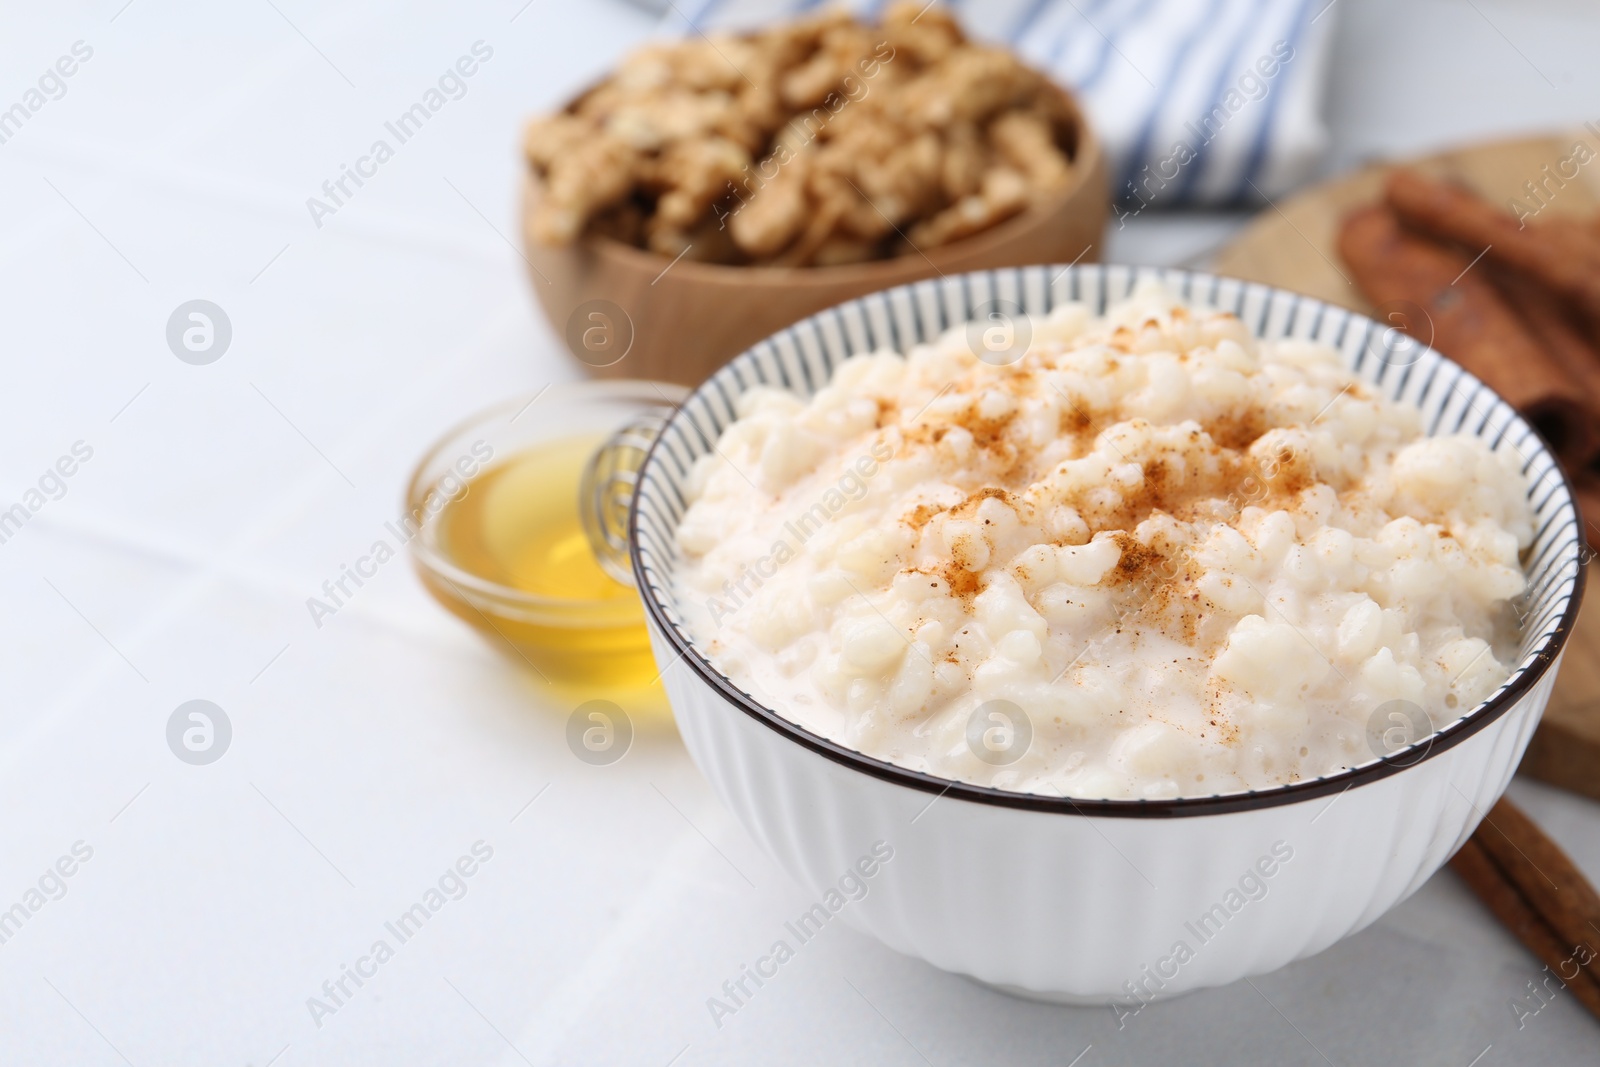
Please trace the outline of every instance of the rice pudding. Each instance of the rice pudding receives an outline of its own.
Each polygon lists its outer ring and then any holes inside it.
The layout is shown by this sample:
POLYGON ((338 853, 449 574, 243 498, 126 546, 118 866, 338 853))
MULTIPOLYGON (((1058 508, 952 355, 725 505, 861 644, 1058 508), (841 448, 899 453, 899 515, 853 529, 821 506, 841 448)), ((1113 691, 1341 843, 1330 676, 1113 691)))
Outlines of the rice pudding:
POLYGON ((715 666, 768 707, 819 735, 912 770, 1013 790, 1089 798, 1168 798, 1258 789, 1324 775, 1374 759, 1368 723, 1391 707, 1414 708, 1435 729, 1467 713, 1507 679, 1518 627, 1509 603, 1526 585, 1518 554, 1533 536, 1525 482, 1515 462, 1468 435, 1425 437, 1417 410, 1385 400, 1355 378, 1330 347, 1298 340, 1258 341, 1234 315, 1183 305, 1158 288, 1143 288, 1099 318, 1078 304, 1014 325, 1031 340, 998 361, 963 327, 903 355, 887 350, 848 359, 810 401, 764 386, 743 394, 734 421, 688 479, 691 502, 679 526, 679 602, 693 637, 715 666))

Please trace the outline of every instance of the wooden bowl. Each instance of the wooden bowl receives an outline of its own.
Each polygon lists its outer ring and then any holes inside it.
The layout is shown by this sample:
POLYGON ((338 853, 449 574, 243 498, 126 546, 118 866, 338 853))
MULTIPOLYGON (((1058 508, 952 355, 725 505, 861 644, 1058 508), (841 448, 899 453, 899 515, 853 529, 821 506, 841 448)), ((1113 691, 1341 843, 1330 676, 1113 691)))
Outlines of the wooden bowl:
POLYGON ((992 228, 940 248, 867 263, 827 267, 730 266, 669 259, 609 238, 586 238, 568 247, 549 247, 532 238, 529 222, 542 185, 529 171, 524 190, 523 235, 533 288, 551 323, 575 357, 594 375, 659 380, 695 385, 749 346, 807 315, 858 296, 932 276, 1007 266, 1073 261, 1096 262, 1108 210, 1108 169, 1102 145, 1079 113, 1072 183, 1053 197, 992 228))

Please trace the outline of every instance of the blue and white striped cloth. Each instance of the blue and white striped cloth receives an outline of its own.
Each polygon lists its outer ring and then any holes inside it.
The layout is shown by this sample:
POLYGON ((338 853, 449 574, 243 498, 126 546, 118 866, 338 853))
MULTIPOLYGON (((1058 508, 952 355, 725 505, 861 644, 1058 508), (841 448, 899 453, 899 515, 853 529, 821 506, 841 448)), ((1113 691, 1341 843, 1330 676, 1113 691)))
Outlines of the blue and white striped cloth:
MULTIPOLYGON (((1329 0, 951 0, 950 5, 973 37, 1008 44, 1032 64, 1074 90, 1110 153, 1114 195, 1130 210, 1146 205, 1223 204, 1254 201, 1288 192, 1312 176, 1329 139, 1320 114, 1333 15, 1329 0)), ((680 0, 673 7, 695 29, 742 29, 822 6, 817 0, 680 0)), ((887 0, 851 0, 845 6, 872 18, 887 0)))

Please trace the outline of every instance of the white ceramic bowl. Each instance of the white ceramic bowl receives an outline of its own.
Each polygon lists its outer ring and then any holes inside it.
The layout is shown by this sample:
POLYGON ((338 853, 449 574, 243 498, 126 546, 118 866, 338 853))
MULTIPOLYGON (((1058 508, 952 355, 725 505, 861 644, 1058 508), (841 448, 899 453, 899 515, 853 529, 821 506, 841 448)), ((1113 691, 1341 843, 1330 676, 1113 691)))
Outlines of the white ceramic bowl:
POLYGON ((1465 371, 1428 348, 1390 356, 1383 327, 1355 313, 1281 290, 1202 274, 1093 265, 1068 268, 1031 267, 954 276, 873 294, 804 320, 743 354, 701 386, 669 421, 641 471, 631 529, 635 576, 645 599, 655 653, 687 748, 720 796, 754 836, 819 902, 809 921, 790 926, 795 943, 836 918, 870 933, 895 949, 1009 991, 1046 999, 1120 1004, 1119 1014, 1150 1000, 1271 971, 1357 932, 1413 892, 1454 853, 1505 788, 1545 707, 1581 594, 1583 541, 1570 487, 1543 442, 1511 408, 1465 371), (685 508, 681 487, 690 467, 733 418, 732 399, 756 383, 780 384, 808 395, 850 354, 932 338, 996 297, 1040 315, 1062 301, 1082 300, 1099 309, 1153 275, 1184 299, 1236 312, 1258 336, 1312 338, 1336 347, 1360 377, 1393 399, 1420 407, 1428 432, 1464 430, 1523 456, 1538 533, 1525 561, 1531 578, 1520 659, 1512 677, 1484 705, 1422 742, 1336 775, 1258 791, 1160 801, 1067 799, 1009 792, 924 775, 863 755, 798 727, 733 684, 694 646, 674 602, 675 528, 685 508))

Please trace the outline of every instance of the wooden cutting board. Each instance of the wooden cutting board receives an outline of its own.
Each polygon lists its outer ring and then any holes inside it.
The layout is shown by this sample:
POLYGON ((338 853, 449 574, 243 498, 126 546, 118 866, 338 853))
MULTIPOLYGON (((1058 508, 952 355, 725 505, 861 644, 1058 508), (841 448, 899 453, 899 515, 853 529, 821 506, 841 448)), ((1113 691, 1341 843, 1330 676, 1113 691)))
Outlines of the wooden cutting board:
MULTIPOLYGON (((1348 278, 1335 250, 1338 225, 1347 211, 1377 199, 1388 164, 1374 164, 1268 207, 1242 234, 1214 257, 1213 268, 1217 273, 1275 285, 1368 313, 1373 310, 1348 278)), ((1563 216, 1594 218, 1600 210, 1600 137, 1581 128, 1570 133, 1480 144, 1404 163, 1464 183, 1492 201, 1505 204, 1515 196, 1542 220, 1563 216), (1560 167, 1580 141, 1598 154, 1571 178, 1562 178, 1560 167), (1541 207, 1524 189, 1527 181, 1546 183, 1545 204, 1541 207), (1546 166, 1564 185, 1547 178, 1546 166)), ((1590 563, 1590 592, 1568 645, 1554 695, 1520 769, 1553 784, 1600 800, 1600 563, 1590 563)), ((1600 531, 1590 526, 1589 541, 1600 545, 1600 531)))

